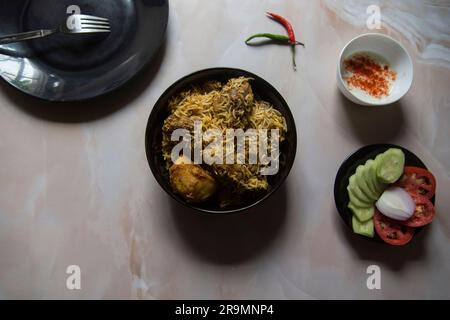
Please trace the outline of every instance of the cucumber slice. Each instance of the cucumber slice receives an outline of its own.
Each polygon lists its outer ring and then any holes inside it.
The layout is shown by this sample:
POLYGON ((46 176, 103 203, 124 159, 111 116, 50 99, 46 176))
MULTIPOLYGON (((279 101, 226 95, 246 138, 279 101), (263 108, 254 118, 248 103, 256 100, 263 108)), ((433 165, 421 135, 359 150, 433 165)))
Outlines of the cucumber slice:
POLYGON ((400 178, 403 173, 404 169, 405 159, 404 153, 400 149, 392 148, 382 154, 378 155, 375 160, 377 162, 377 176, 380 181, 384 183, 391 184, 395 182, 400 178))
POLYGON ((367 185, 370 190, 371 193, 375 195, 378 199, 380 195, 378 190, 374 184, 373 180, 376 175, 376 172, 374 166, 374 161, 373 159, 369 159, 364 165, 364 177, 366 180, 367 185))
POLYGON ((354 232, 361 235, 372 238, 374 237, 374 226, 373 219, 368 220, 364 222, 360 222, 354 215, 352 218, 352 227, 354 232))
POLYGON ((381 195, 387 186, 379 180, 376 173, 377 171, 377 164, 378 163, 371 159, 366 162, 367 170, 366 174, 369 187, 377 196, 376 201, 381 195))
POLYGON ((347 189, 350 201, 352 203, 357 207, 363 208, 367 208, 372 206, 372 203, 365 202, 360 200, 354 193, 353 189, 351 189, 348 185, 347 189))
POLYGON ((363 202, 370 204, 373 202, 373 201, 362 192, 357 183, 356 176, 356 174, 355 174, 350 177, 348 186, 356 197, 363 202))
POLYGON ((364 222, 369 220, 372 219, 372 218, 374 214, 374 207, 364 208, 357 207, 352 203, 350 202, 348 206, 348 208, 352 211, 354 216, 358 219, 359 222, 364 222))
POLYGON ((366 177, 367 167, 363 165, 359 165, 361 166, 358 166, 355 174, 355 180, 360 190, 366 195, 368 199, 372 201, 376 201, 378 198, 377 194, 373 191, 370 188, 368 184, 368 180, 366 177))
POLYGON ((357 218, 359 222, 364 222, 368 220, 372 219, 373 216, 375 212, 375 207, 363 208, 362 208, 355 206, 351 201, 348 205, 349 209, 353 212, 353 215, 357 218))

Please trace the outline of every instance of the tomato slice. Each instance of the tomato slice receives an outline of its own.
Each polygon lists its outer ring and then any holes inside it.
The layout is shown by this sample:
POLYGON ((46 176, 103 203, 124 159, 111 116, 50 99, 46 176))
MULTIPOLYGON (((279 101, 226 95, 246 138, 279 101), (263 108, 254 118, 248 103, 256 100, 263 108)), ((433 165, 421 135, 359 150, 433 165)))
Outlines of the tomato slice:
POLYGON ((430 199, 434 196, 436 187, 436 182, 435 178, 432 173, 427 170, 423 168, 406 166, 404 170, 403 176, 399 179, 398 185, 403 188, 407 191, 422 195, 430 199))
POLYGON ((435 214, 435 209, 432 203, 427 197, 419 195, 415 193, 409 192, 414 201, 416 205, 415 211, 413 215, 410 219, 400 222, 403 224, 410 227, 418 227, 426 225, 432 222, 434 218, 435 214))
POLYGON ((407 226, 402 224, 397 221, 385 216, 375 209, 374 220, 375 229, 377 233, 383 241, 389 244, 399 246, 407 244, 413 237, 414 233, 414 228, 407 226))

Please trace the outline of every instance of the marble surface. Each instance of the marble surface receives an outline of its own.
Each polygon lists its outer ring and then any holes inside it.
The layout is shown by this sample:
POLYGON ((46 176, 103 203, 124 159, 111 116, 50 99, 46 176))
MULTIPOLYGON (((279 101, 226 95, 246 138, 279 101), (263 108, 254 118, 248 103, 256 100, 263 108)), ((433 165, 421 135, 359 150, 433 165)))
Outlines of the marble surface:
POLYGON ((169 25, 166 42, 154 64, 124 89, 95 102, 65 105, 44 103, 24 96, 0 82, 0 298, 127 299, 214 298, 333 299, 450 298, 449 274, 450 266, 450 142, 450 5, 449 1, 278 1, 233 1, 171 0, 169 25), (197 214, 173 202, 157 184, 148 167, 144 147, 144 131, 150 110, 161 93, 175 80, 195 70, 217 66, 242 68, 262 76, 277 88, 291 106, 297 124, 299 143, 295 165, 285 185, 263 206, 241 215, 221 216, 197 214), (337 215, 332 194, 334 178, 340 163, 360 146, 381 142, 400 144, 418 154, 434 173, 438 181, 436 220, 407 247, 395 248, 368 241, 352 235, 337 215), (414 61, 415 77, 412 89, 399 103, 387 108, 361 108, 343 99, 336 86, 335 71, 339 52, 348 40, 368 31, 366 9, 372 2, 380 5, 383 22, 381 32, 396 38, 408 49, 414 61), (306 50, 297 50, 298 72, 293 72, 288 48, 279 46, 251 48, 243 44, 244 37, 257 32, 283 32, 282 28, 263 16, 268 9, 284 15, 293 21, 300 40, 306 43, 306 50), (66 267, 74 264, 81 267, 81 290, 67 290, 66 285, 66 267), (381 290, 368 290, 366 268, 373 263, 381 268, 381 290))

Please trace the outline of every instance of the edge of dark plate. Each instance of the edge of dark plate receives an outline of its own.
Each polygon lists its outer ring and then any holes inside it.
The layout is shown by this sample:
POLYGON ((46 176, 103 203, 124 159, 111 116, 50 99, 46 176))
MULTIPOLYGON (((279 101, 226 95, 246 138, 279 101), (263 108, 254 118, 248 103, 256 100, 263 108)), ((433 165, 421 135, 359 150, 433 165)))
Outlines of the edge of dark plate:
MULTIPOLYGON (((334 189, 334 195, 335 205, 339 215, 350 230, 352 232, 351 220, 352 214, 347 207, 349 200, 346 188, 347 187, 350 176, 355 173, 357 166, 374 157, 375 155, 385 151, 390 148, 400 148, 405 154, 405 165, 416 166, 429 170, 419 157, 409 150, 400 146, 392 144, 370 144, 362 147, 352 153, 343 161, 338 170, 335 178, 334 189)), ((388 245, 375 233, 375 238, 370 238, 359 235, 358 236, 367 240, 379 242, 388 245)), ((419 232, 424 227, 415 228, 415 235, 419 232)), ((435 201, 435 196, 430 200, 434 205, 435 201)))
POLYGON ((135 74, 128 79, 124 81, 120 84, 116 86, 97 94, 93 95, 89 97, 58 100, 60 99, 51 99, 42 97, 26 91, 0 76, 1 81, 2 81, 26 96, 31 97, 40 101, 49 102, 55 102, 65 104, 65 103, 82 102, 86 102, 94 100, 98 98, 115 92, 122 88, 125 85, 139 76, 151 63, 155 58, 162 47, 164 43, 167 32, 167 28, 169 20, 169 16, 170 10, 169 1, 167 0, 167 13, 163 30, 160 43, 158 47, 155 51, 143 65, 137 70, 135 74))

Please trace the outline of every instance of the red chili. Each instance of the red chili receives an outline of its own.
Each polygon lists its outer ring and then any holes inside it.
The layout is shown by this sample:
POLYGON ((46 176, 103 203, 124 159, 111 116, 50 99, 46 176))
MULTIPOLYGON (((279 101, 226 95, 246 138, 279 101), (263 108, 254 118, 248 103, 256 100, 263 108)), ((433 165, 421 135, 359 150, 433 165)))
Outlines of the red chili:
POLYGON ((295 71, 296 69, 295 54, 295 45, 300 44, 298 45, 302 45, 304 48, 304 44, 296 41, 295 35, 293 27, 289 21, 283 17, 277 14, 269 12, 265 13, 272 19, 280 23, 284 26, 287 31, 289 39, 289 43, 291 44, 292 50, 292 58, 294 69, 295 71))
POLYGON ((290 42, 292 45, 296 44, 296 40, 294 30, 291 24, 288 20, 281 16, 280 15, 269 12, 266 12, 267 15, 271 18, 277 21, 283 25, 286 29, 290 40, 290 42))

